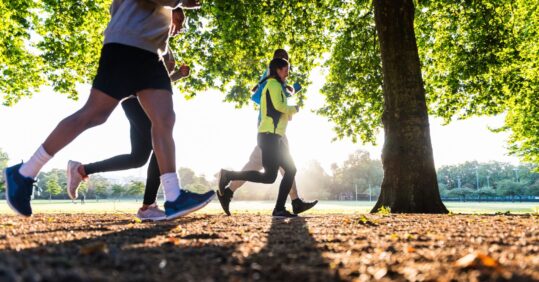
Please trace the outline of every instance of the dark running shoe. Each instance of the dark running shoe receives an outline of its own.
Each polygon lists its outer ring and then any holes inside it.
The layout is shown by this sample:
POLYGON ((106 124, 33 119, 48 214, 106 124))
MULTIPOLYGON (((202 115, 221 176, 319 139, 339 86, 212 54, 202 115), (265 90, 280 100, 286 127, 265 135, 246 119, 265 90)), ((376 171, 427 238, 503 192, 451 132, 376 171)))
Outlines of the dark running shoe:
POLYGON ((35 181, 31 178, 26 177, 22 176, 19 172, 19 168, 21 167, 22 163, 20 164, 4 169, 4 174, 6 185, 6 199, 9 206, 18 214, 25 216, 32 216, 32 209, 30 203, 31 197, 33 190, 33 184, 35 181))
POLYGON ((231 189, 227 188, 226 188, 222 194, 220 191, 217 191, 217 196, 222 208, 227 215, 230 216, 231 214, 229 210, 229 206, 232 198, 233 198, 233 192, 231 189))
POLYGON ((298 214, 306 211, 310 209, 315 206, 318 202, 318 200, 312 201, 305 201, 300 198, 298 198, 292 201, 293 212, 294 214, 298 214))
POLYGON ((298 216, 296 214, 291 213, 285 209, 286 210, 274 210, 272 214, 273 217, 276 218, 294 218, 298 216))
POLYGON ((218 192, 222 195, 230 181, 228 179, 227 175, 227 171, 223 169, 222 168, 219 174, 218 185, 219 190, 218 192))

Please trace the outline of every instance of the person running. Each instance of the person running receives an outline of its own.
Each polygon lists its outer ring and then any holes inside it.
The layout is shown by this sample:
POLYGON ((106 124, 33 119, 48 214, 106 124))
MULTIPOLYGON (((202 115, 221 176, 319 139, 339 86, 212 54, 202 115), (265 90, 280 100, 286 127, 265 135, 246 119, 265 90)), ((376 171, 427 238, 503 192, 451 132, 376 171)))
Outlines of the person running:
MULTIPOLYGON (((230 216, 231 215, 229 206, 234 193, 238 189, 246 182, 238 179, 230 183, 228 187, 226 187, 223 193, 218 192, 217 196, 222 207, 225 213, 230 216)), ((289 194, 292 202, 293 213, 298 214, 308 210, 315 206, 318 201, 305 201, 299 197, 295 180, 294 180, 289 194)), ((259 171, 263 168, 262 161, 262 152, 258 144, 253 150, 247 162, 242 169, 242 171, 259 171)), ((263 90, 267 84, 268 70, 266 70, 261 77, 259 83, 250 91, 254 92, 251 98, 259 106, 263 90)), ((282 49, 275 49, 273 59, 280 58, 289 61, 289 56, 286 50, 282 49)), ((283 90, 286 96, 289 97, 296 92, 294 88, 287 86, 285 81, 283 84, 283 90)), ((285 134, 282 138, 283 143, 288 149, 288 141, 285 134)), ((284 176, 284 169, 280 167, 279 172, 284 176)), ((260 124, 261 116, 261 111, 259 111, 258 122, 260 124)))
POLYGON ((280 184, 278 196, 275 207, 272 213, 273 217, 293 217, 298 216, 286 210, 285 205, 287 197, 291 189, 296 172, 296 168, 287 145, 282 141, 285 134, 288 121, 291 116, 298 112, 298 106, 291 106, 287 105, 287 98, 283 89, 289 70, 289 64, 287 60, 280 58, 275 58, 270 62, 269 71, 269 76, 266 78, 267 82, 263 89, 260 103, 261 109, 261 120, 258 129, 257 143, 261 150, 264 172, 254 170, 246 171, 230 171, 222 169, 220 173, 219 186, 218 194, 222 195, 232 190, 226 188, 231 181, 238 180, 269 184, 275 181, 278 173, 279 167, 283 168, 284 172, 282 180, 280 184))
MULTIPOLYGON (((151 134, 151 123, 137 99, 133 95, 120 103, 130 124, 131 153, 120 155, 101 161, 84 165, 79 162, 69 160, 67 167, 67 191, 70 198, 75 200, 78 196, 78 188, 81 181, 87 179, 89 175, 100 172, 116 171, 141 167, 145 164, 150 156, 150 160, 147 172, 146 183, 142 207, 141 206, 137 212, 136 216, 143 221, 147 220, 156 221, 166 219, 165 212, 159 208, 156 203, 157 193, 160 185, 159 172, 156 156, 152 153, 151 134)), ((175 66, 175 60, 172 51, 169 50, 163 59, 172 82, 188 76, 190 71, 189 67, 185 65, 180 66, 179 70, 174 70, 175 66)), ((173 10, 171 36, 176 36, 180 32, 185 20, 185 16, 182 8, 177 8, 173 10)))
POLYGON ((165 200, 165 212, 168 219, 177 218, 201 208, 208 204, 214 196, 213 192, 202 194, 188 193, 180 187, 176 170, 174 141, 172 133, 175 120, 173 106, 171 82, 164 64, 160 60, 160 55, 166 52, 172 16, 172 9, 178 7, 200 7, 197 0, 113 0, 110 11, 111 18, 104 33, 104 44, 102 48, 97 73, 94 79, 88 100, 81 109, 61 121, 32 156, 29 160, 5 169, 6 197, 9 206, 17 213, 24 216, 32 216, 31 197, 34 179, 45 164, 56 154, 87 129, 104 123, 121 100, 135 93, 152 124, 151 132, 153 148, 160 171, 160 179, 164 188, 165 200))

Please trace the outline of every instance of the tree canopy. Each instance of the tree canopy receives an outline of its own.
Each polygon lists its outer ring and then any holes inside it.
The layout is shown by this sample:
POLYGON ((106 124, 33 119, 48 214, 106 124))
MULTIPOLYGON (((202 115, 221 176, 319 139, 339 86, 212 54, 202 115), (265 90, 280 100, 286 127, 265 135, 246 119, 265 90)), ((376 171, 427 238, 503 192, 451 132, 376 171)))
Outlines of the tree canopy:
MULTIPOLYGON (((380 126, 383 106, 380 50, 370 1, 309 0, 303 1, 207 0, 199 10, 185 12, 188 18, 186 32, 170 41, 178 60, 194 66, 190 78, 178 82, 182 92, 189 98, 208 88, 216 88, 227 94, 224 99, 240 106, 248 103, 249 91, 266 67, 274 49, 284 47, 290 51, 293 79, 307 86, 309 73, 321 62, 328 71, 323 91, 327 103, 317 111, 334 123, 337 138, 350 138, 354 141, 373 142, 380 126)), ((536 43, 539 33, 539 4, 535 1, 518 0, 452 1, 420 1, 417 5, 415 26, 430 113, 449 121, 479 115, 505 114, 505 125, 497 130, 510 130, 509 150, 527 161, 539 163, 539 78, 539 48, 536 43)), ((10 0, 0 3, 0 34, 3 39, 0 45, 0 91, 4 105, 12 105, 22 97, 31 95, 44 85, 50 85, 56 91, 77 99, 76 84, 89 82, 95 73, 104 29, 109 19, 108 10, 110 0, 57 1, 47 0, 30 1, 10 0)))

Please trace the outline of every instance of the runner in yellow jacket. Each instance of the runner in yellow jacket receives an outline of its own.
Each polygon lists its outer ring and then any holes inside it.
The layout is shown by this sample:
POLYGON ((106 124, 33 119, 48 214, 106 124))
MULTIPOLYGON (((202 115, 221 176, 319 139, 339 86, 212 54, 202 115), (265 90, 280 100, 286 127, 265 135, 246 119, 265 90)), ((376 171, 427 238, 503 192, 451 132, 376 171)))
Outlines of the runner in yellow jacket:
POLYGON ((283 168, 284 172, 282 180, 280 184, 278 196, 275 207, 272 214, 275 217, 293 217, 298 216, 286 210, 285 204, 297 171, 287 145, 283 142, 289 118, 299 110, 297 106, 288 106, 286 96, 282 89, 288 75, 289 69, 289 64, 287 60, 280 58, 275 58, 270 63, 268 81, 262 92, 261 103, 261 121, 259 125, 257 142, 262 152, 262 163, 264 168, 264 172, 256 171, 243 171, 239 172, 233 171, 221 170, 218 193, 223 194, 227 185, 233 180, 241 180, 260 183, 273 183, 277 176, 279 167, 283 168))

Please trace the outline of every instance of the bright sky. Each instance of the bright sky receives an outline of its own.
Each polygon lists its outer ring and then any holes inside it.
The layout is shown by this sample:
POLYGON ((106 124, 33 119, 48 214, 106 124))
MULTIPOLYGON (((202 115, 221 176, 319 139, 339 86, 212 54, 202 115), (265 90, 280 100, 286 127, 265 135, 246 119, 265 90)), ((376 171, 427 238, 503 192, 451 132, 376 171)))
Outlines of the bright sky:
MULTIPOLYGON (((236 110, 233 105, 222 101, 223 95, 215 91, 202 92, 194 99, 187 101, 178 93, 173 94, 177 119, 174 134, 176 145, 177 165, 191 168, 198 173, 203 173, 210 177, 222 168, 240 169, 247 160, 256 143, 256 129, 257 113, 251 106, 236 110)), ((0 147, 9 155, 11 164, 28 159, 45 139, 59 121, 81 107, 88 97, 89 86, 81 87, 79 101, 72 101, 61 95, 45 90, 30 99, 24 99, 11 108, 0 106, 0 147)), ((311 112, 325 102, 319 91, 324 79, 314 79, 315 83, 306 90, 308 99, 303 109, 291 122, 287 131, 292 153, 299 170, 311 160, 318 160, 329 173, 331 163, 342 163, 354 150, 361 149, 368 150, 373 158, 380 158, 383 141, 383 131, 379 134, 377 147, 354 144, 348 140, 332 142, 334 136, 331 123, 311 112)), ((431 118, 431 132, 436 166, 459 163, 475 160, 482 162, 493 160, 517 163, 517 159, 506 155, 505 144, 507 133, 493 133, 488 130, 488 126, 495 127, 503 123, 503 117, 475 118, 464 121, 458 121, 446 126, 441 126, 439 120, 431 118)), ((121 108, 119 106, 105 124, 87 131, 58 154, 44 167, 44 172, 54 168, 65 168, 69 159, 80 161, 84 163, 96 161, 130 151, 129 124, 121 108)), ((145 176, 145 168, 105 174, 106 177, 145 176)))

